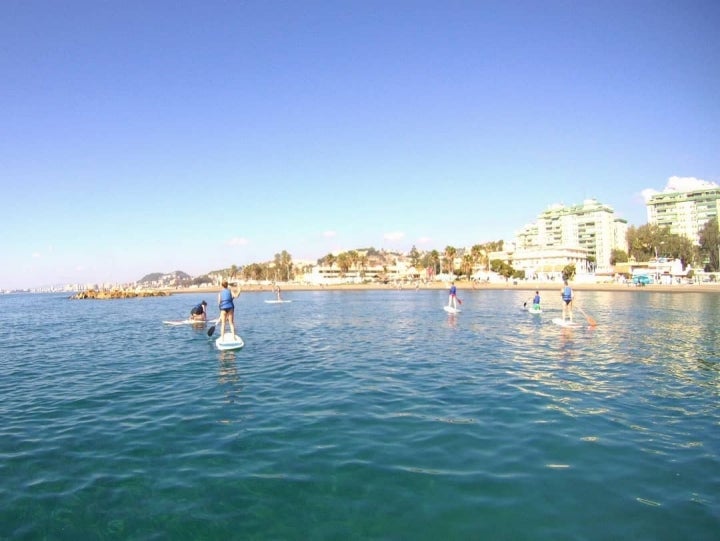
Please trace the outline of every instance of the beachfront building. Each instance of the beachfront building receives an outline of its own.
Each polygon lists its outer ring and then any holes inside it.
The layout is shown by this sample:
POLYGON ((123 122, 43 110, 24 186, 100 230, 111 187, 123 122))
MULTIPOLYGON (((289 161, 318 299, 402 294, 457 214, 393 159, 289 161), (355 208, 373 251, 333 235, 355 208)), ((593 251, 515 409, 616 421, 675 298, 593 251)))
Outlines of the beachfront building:
POLYGON ((513 256, 513 266, 517 269, 524 269, 528 275, 552 272, 547 269, 574 264, 578 273, 589 272, 610 272, 612 268, 611 264, 612 250, 628 251, 626 237, 628 225, 626 220, 616 217, 613 209, 593 199, 587 199, 582 204, 570 206, 553 205, 540 214, 536 222, 525 226, 516 236, 516 250, 513 256), (594 264, 588 260, 589 255, 594 259, 594 264))
POLYGON ((669 228, 671 233, 687 237, 695 244, 699 244, 699 233, 710 219, 720 216, 720 187, 709 186, 687 191, 668 191, 651 196, 646 203, 648 220, 649 224, 669 228))
POLYGON ((551 247, 539 248, 516 248, 511 243, 503 252, 491 252, 489 256, 491 260, 498 259, 510 265, 517 270, 524 270, 527 279, 541 281, 550 281, 561 280, 563 271, 567 265, 574 265, 578 275, 588 274, 589 270, 587 250, 583 248, 561 247, 555 248, 551 247))

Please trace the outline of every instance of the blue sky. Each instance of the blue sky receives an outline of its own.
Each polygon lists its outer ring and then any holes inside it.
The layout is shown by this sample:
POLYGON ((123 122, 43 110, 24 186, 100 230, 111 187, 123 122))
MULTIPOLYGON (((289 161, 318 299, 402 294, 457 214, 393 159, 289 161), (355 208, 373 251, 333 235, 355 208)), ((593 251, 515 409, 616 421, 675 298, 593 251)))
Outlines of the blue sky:
POLYGON ((296 259, 316 260, 329 252, 370 246, 396 250, 460 247, 501 239, 508 241, 552 203, 576 204, 594 197, 636 226, 647 222, 642 190, 662 190, 673 176, 720 182, 720 3, 713 1, 405 1, 401 0, 313 1, 54 1, 8 0, 0 4, 0 119, 0 167, 3 200, 1 290, 59 283, 135 281, 148 272, 182 270, 190 274, 266 260, 285 249, 296 259))

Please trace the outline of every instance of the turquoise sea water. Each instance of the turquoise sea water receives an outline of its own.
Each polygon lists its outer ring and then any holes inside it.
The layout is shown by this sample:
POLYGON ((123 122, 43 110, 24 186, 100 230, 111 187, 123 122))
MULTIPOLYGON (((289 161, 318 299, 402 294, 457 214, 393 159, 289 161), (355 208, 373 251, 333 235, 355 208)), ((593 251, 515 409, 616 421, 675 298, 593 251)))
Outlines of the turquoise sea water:
POLYGON ((103 301, 71 300, 62 295, 0 295, 0 539, 319 539, 453 540, 458 539, 580 539, 717 540, 720 534, 720 293, 578 292, 578 303, 599 325, 566 330, 550 323, 560 312, 559 294, 544 293, 545 314, 532 316, 519 310, 531 295, 526 291, 462 291, 463 313, 452 317, 441 309, 448 299, 445 291, 384 290, 349 292, 286 292, 290 304, 268 305, 269 293, 245 293, 238 299, 236 321, 246 348, 236 352, 217 352, 204 327, 168 327, 161 320, 184 318, 192 305, 205 297, 214 308, 213 295, 103 301))

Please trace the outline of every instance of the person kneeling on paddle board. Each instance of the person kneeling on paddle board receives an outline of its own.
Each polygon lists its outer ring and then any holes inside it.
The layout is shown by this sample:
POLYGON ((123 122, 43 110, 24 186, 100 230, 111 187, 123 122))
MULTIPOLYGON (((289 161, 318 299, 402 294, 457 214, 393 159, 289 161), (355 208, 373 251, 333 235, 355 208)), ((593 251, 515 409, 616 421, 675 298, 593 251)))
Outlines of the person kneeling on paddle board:
POLYGON ((190 319, 197 321, 206 321, 207 317, 207 312, 206 308, 207 304, 204 299, 201 303, 193 307, 190 312, 190 319))
POLYGON ((573 294, 572 288, 568 285, 568 281, 564 279, 564 286, 561 292, 563 303, 563 320, 567 319, 566 318, 566 314, 569 315, 569 321, 572 322, 573 318, 572 308, 573 294))
POLYGON ((532 309, 535 310, 540 310, 540 304, 541 300, 540 298, 539 291, 536 291, 533 300, 533 304, 532 309))
POLYGON ((230 329, 234 340, 235 335, 234 316, 234 299, 238 297, 240 293, 239 290, 235 292, 231 291, 228 287, 228 283, 225 279, 222 283, 222 289, 218 296, 218 304, 220 311, 221 335, 221 339, 225 334, 225 327, 226 321, 229 322, 230 329))

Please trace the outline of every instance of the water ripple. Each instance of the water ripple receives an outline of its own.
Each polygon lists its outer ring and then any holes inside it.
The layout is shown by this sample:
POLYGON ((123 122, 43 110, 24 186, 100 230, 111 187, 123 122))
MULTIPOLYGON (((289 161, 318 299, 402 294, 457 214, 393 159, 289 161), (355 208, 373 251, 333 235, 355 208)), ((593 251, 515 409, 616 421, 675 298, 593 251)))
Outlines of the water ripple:
POLYGON ((523 292, 478 290, 465 293, 462 314, 448 317, 441 309, 446 292, 389 290, 372 292, 293 292, 293 304, 265 305, 262 294, 242 295, 236 320, 247 347, 235 352, 218 352, 203 328, 163 327, 160 320, 180 318, 201 295, 100 303, 71 302, 59 296, 0 296, 0 336, 3 346, 0 385, 0 538, 99 539, 302 539, 573 538, 714 539, 720 527, 720 435, 718 338, 719 308, 716 296, 582 292, 582 307, 598 321, 597 328, 560 329, 552 324, 552 301, 541 317, 521 312, 523 292), (48 311, 47 323, 35 330, 8 315, 48 311))

